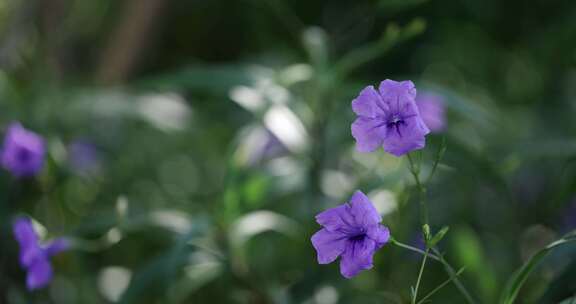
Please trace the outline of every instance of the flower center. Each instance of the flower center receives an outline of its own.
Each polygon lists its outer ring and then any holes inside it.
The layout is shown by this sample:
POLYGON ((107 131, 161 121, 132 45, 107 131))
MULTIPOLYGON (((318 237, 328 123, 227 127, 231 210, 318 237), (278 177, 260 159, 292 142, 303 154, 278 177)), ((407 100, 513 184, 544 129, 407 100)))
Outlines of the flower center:
POLYGON ((402 135, 400 131, 400 126, 406 124, 406 123, 404 119, 401 115, 397 114, 393 114, 388 120, 387 127, 395 130, 399 137, 402 137, 402 135))
POLYGON ((401 124, 405 123, 404 122, 403 118, 399 115, 397 114, 395 114, 391 116, 388 122, 388 126, 390 127, 395 126, 401 124))
POLYGON ((349 238, 350 241, 360 241, 365 240, 363 239, 367 236, 366 235, 365 233, 360 233, 362 234, 355 235, 349 238))
POLYGON ((17 153, 17 159, 21 162, 26 162, 30 159, 31 155, 30 151, 28 149, 22 148, 23 149, 19 149, 17 153))

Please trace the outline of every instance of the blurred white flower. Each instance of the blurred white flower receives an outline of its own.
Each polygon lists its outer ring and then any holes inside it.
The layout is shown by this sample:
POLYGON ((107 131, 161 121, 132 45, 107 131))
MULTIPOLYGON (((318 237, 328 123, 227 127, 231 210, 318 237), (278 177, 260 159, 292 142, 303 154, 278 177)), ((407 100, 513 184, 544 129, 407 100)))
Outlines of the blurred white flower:
POLYGON ((243 130, 240 135, 239 146, 235 153, 235 159, 237 163, 252 166, 263 160, 268 160, 284 153, 286 150, 282 144, 272 133, 262 126, 254 125, 250 125, 243 130))
POLYGON ((368 196, 371 200, 378 211, 383 217, 392 213, 396 210, 398 206, 396 198, 394 193, 388 190, 375 190, 377 191, 370 192, 368 196))
POLYGON ((288 107, 281 105, 275 105, 267 111, 264 117, 264 124, 287 148, 293 152, 301 152, 306 148, 308 141, 308 135, 304 126, 300 120, 288 107))
POLYGON ((313 74, 313 68, 308 64, 295 64, 289 66, 283 70, 279 74, 279 78, 287 87, 296 83, 306 81, 312 78, 313 74))
POLYGON ((111 302, 117 302, 121 297, 124 292, 129 285, 132 273, 129 269, 122 267, 114 266, 104 268, 99 274, 98 277, 98 287, 100 292, 104 297, 106 299, 111 302))
POLYGON ((332 286, 321 286, 321 287, 317 289, 314 295, 314 299, 315 303, 320 304, 334 304, 338 302, 339 296, 338 292, 336 288, 332 286))
POLYGON ((350 193, 353 189, 355 182, 349 175, 343 172, 335 170, 326 170, 322 173, 321 188, 326 195, 336 199, 340 199, 344 197, 350 193))
POLYGON ((188 215, 183 212, 175 210, 167 210, 162 210, 154 211, 150 213, 150 219, 152 223, 158 226, 165 228, 174 232, 182 234, 186 233, 191 230, 192 225, 188 215))
POLYGON ((232 88, 229 94, 230 99, 237 103, 242 107, 251 112, 257 112, 263 110, 266 104, 264 98, 263 94, 258 90, 254 88, 247 86, 237 86, 232 88))

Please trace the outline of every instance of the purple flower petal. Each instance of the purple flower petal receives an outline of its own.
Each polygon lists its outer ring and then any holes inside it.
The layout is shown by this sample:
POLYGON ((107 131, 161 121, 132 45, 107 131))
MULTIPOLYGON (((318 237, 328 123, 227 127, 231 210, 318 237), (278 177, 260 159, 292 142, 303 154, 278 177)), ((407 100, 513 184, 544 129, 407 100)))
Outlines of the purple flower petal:
POLYGON ((359 152, 371 152, 375 150, 381 146, 386 133, 386 123, 375 119, 371 119, 360 116, 353 123, 351 127, 352 136, 356 139, 356 147, 359 152))
POLYGON ((14 236, 18 243, 21 248, 28 248, 34 246, 38 243, 38 238, 36 233, 34 230, 31 220, 23 217, 18 217, 14 222, 13 226, 13 230, 14 236))
POLYGON ((425 146, 425 137, 430 131, 422 120, 417 106, 415 102, 416 92, 414 85, 411 81, 398 82, 391 80, 384 80, 380 85, 378 92, 371 86, 365 88, 352 103, 352 108, 358 116, 351 126, 352 134, 356 141, 356 149, 360 152, 372 152, 382 145, 385 151, 396 156, 400 156, 425 146))
POLYGON ((373 265, 372 261, 374 252, 376 249, 376 243, 372 240, 368 238, 364 238, 363 240, 352 240, 348 241, 340 262, 340 273, 346 278, 351 278, 363 270, 371 269, 373 265))
POLYGON ((416 91, 415 86, 412 81, 397 81, 386 79, 380 83, 379 89, 378 89, 382 99, 391 106, 391 110, 395 111, 399 111, 416 98, 416 91))
POLYGON ((33 132, 29 131, 22 127, 19 123, 15 122, 10 125, 6 133, 0 157, 0 162, 3 167, 11 172, 15 177, 25 177, 37 175, 41 170, 44 164, 45 144, 43 138, 33 132))
POLYGON ((43 257, 44 253, 38 244, 39 241, 36 233, 34 230, 32 223, 28 218, 20 217, 15 220, 13 226, 13 232, 16 239, 20 247, 20 251, 19 258, 20 264, 24 267, 29 267, 36 260, 43 257))
POLYGON ((411 151, 420 149, 425 146, 425 135, 428 134, 422 126, 418 125, 419 121, 411 121, 410 119, 406 121, 406 125, 401 131, 397 130, 390 130, 383 145, 385 151, 396 156, 401 156, 411 151))
POLYGON ((382 218, 364 193, 356 190, 349 203, 324 211, 316 216, 317 222, 324 227, 312 236, 311 241, 317 252, 318 263, 325 264, 333 262, 340 256, 341 260, 340 266, 342 275, 348 279, 361 271, 372 267, 372 257, 375 251, 382 247, 390 239, 390 232, 387 228, 379 224, 382 218))
POLYGON ((14 221, 13 228, 14 236, 18 243, 20 248, 19 257, 21 266, 27 272, 27 286, 29 290, 41 288, 48 284, 52 277, 52 269, 50 264, 49 257, 69 248, 69 240, 62 238, 58 238, 51 242, 44 248, 40 243, 37 235, 33 228, 31 220, 24 217, 19 217, 14 221))
POLYGON ((319 264, 327 264, 332 262, 344 251, 347 240, 347 236, 343 233, 332 231, 332 232, 326 229, 321 229, 312 236, 311 240, 313 245, 317 252, 317 259, 319 264))
POLYGON ((45 251, 48 256, 53 256, 64 251, 68 250, 70 247, 70 243, 68 239, 64 238, 59 238, 55 239, 46 246, 45 251))
POLYGON ((418 96, 416 100, 417 105, 419 109, 420 114, 425 124, 432 132, 436 133, 440 132, 444 130, 446 126, 446 113, 443 98, 439 95, 431 93, 425 93, 418 96))
POLYGON ((348 205, 343 205, 337 207, 326 210, 317 215, 316 218, 317 223, 323 226, 328 230, 332 231, 336 231, 345 227, 352 225, 355 221, 351 214, 347 211, 348 205))
POLYGON ((68 161, 72 170, 78 175, 87 176, 92 174, 97 173, 100 168, 101 164, 101 157, 100 152, 94 144, 86 140, 79 139, 74 141, 68 145, 68 161))
POLYGON ((389 241, 390 237, 390 233, 388 228, 384 226, 380 225, 375 225, 367 229, 366 236, 374 241, 375 241, 377 248, 379 248, 389 241))
POLYGON ((367 196, 361 191, 356 191, 350 200, 350 212, 354 218, 357 226, 366 227, 380 223, 382 220, 381 216, 372 204, 367 196))
POLYGON ((369 118, 373 118, 376 114, 383 114, 389 110, 388 105, 383 102, 378 93, 373 86, 368 86, 362 90, 357 98, 352 101, 352 109, 357 115, 362 116, 369 118))
POLYGON ((53 275, 52 267, 46 257, 40 259, 36 259, 34 263, 32 264, 28 270, 26 283, 29 290, 33 290, 45 287, 51 280, 53 275))
POLYGON ((24 268, 28 268, 33 264, 39 259, 44 259, 45 257, 45 253, 41 248, 37 246, 32 246, 34 247, 25 248, 21 248, 19 257, 20 263, 24 268))

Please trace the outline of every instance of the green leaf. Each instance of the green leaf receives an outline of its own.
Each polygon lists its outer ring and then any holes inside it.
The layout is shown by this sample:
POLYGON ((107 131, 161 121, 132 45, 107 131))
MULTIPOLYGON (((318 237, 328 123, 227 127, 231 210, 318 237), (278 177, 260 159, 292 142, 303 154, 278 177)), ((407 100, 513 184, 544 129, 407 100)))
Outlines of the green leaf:
POLYGON ((571 298, 570 298, 563 301, 558 304, 576 304, 576 296, 571 298))
POLYGON ((554 248, 572 242, 576 241, 576 231, 569 234, 563 238, 553 242, 533 255, 530 259, 515 272, 509 281, 503 294, 501 303, 506 304, 513 304, 515 301, 521 288, 533 270, 554 248))
POLYGON ((424 32, 426 28, 426 24, 425 20, 419 18, 415 18, 408 24, 402 28, 393 23, 389 24, 379 40, 355 49, 346 55, 336 64, 335 69, 340 78, 344 78, 355 69, 387 53, 391 48, 416 36, 424 32))
POLYGON ((434 246, 443 239, 446 234, 449 230, 449 226, 445 226, 429 241, 429 247, 433 247, 434 246))
POLYGON ((465 265, 469 276, 474 277, 476 280, 479 293, 482 297, 482 302, 489 303, 494 303, 497 297, 498 285, 497 277, 488 259, 485 254, 485 249, 479 237, 475 231, 469 227, 462 226, 452 232, 450 240, 457 258, 458 264, 465 265))
POLYGON ((144 79, 135 84, 135 86, 144 89, 167 90, 188 90, 205 91, 220 94, 228 94, 228 90, 234 86, 241 85, 247 85, 251 83, 250 67, 245 65, 205 65, 198 64, 179 69, 160 75, 144 79))
MULTIPOLYGON (((557 275, 555 277, 552 281, 547 284, 546 290, 542 296, 539 300, 540 303, 556 303, 560 301, 566 297, 566 291, 571 290, 576 282, 576 278, 573 273, 576 273, 576 258, 567 266, 562 268, 561 272, 557 275)), ((576 246, 569 246, 573 248, 563 248, 561 252, 555 253, 555 258, 562 259, 569 259, 576 254, 576 246)))

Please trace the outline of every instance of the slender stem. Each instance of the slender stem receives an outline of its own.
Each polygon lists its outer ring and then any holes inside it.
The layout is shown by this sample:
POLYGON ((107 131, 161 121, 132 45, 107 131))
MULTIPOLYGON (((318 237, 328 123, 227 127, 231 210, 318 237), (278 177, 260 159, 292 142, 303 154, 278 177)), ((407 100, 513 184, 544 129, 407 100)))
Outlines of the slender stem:
POLYGON ((413 304, 416 304, 418 292, 421 280, 425 266, 427 259, 429 250, 431 249, 427 248, 425 252, 426 253, 423 257, 422 263, 420 268, 413 296, 412 301, 413 304))
POLYGON ((428 224, 428 213, 426 201, 426 189, 420 180, 419 175, 420 167, 416 166, 412 158, 410 153, 406 155, 408 156, 410 171, 414 178, 419 193, 420 211, 421 224, 424 225, 428 224))
POLYGON ((443 157, 446 150, 446 137, 442 137, 442 142, 439 148, 435 159, 433 165, 431 172, 426 181, 426 184, 429 184, 436 171, 438 165, 440 161, 443 157))
POLYGON ((443 265, 446 271, 454 282, 456 286, 464 296, 468 303, 472 304, 476 303, 464 286, 458 277, 459 273, 454 271, 454 268, 444 259, 442 255, 437 248, 433 247, 429 248, 435 253, 433 254, 425 251, 415 247, 400 242, 393 238, 390 239, 391 244, 395 245, 401 248, 421 254, 439 262, 443 265))
POLYGON ((438 256, 440 263, 442 263, 446 271, 450 276, 453 280, 456 286, 466 299, 468 303, 473 304, 477 303, 475 301, 457 276, 457 274, 453 267, 445 260, 442 254, 437 248, 433 247, 432 246, 432 251, 438 256))
MULTIPOLYGON (((442 288, 448 284, 452 281, 453 281, 453 279, 452 277, 445 281, 434 289, 420 300, 417 304, 422 304, 429 298, 442 288)), ((464 270, 464 268, 461 268, 456 274, 456 276, 460 275, 464 270)))
MULTIPOLYGON (((419 165, 421 162, 416 166, 412 158, 410 153, 406 155, 408 156, 410 171, 414 178, 419 193, 420 211, 420 218, 422 226, 423 227, 428 225, 428 214, 426 206, 425 197, 425 189, 421 183, 419 177, 419 173, 420 169, 419 165)), ((417 280, 415 288, 412 295, 412 304, 416 304, 418 290, 423 272, 428 254, 429 250, 428 243, 426 246, 426 251, 423 257, 421 266, 417 280)))
MULTIPOLYGON (((420 168, 420 164, 416 165, 412 158, 410 152, 407 156, 409 163, 409 169, 414 178, 419 193, 420 209, 420 214, 422 225, 428 225, 428 211, 426 201, 426 189, 419 178, 420 168)), ((440 263, 442 263, 446 271, 453 280, 456 286, 466 299, 468 303, 472 304, 476 303, 470 294, 456 275, 454 268, 446 261, 440 252, 436 247, 430 247, 429 249, 427 243, 427 250, 431 249, 439 259, 440 263)), ((436 158, 434 170, 440 160, 445 150, 445 142, 443 142, 436 158)))
POLYGON ((392 238, 391 237, 390 241, 392 244, 404 249, 415 252, 420 254, 425 255, 434 260, 439 261, 441 260, 435 255, 427 252, 418 248, 402 243, 392 238))

